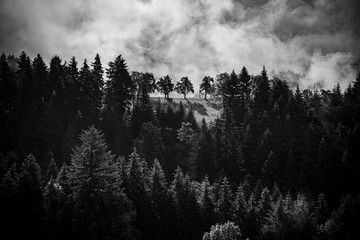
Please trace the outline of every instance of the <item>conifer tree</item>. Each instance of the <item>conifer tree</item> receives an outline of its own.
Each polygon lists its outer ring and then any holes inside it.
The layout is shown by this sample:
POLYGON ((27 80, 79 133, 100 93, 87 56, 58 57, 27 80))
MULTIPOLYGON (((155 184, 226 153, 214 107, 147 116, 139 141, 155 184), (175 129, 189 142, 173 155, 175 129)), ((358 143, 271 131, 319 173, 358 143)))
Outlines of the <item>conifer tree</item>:
POLYGON ((108 149, 101 132, 94 127, 91 127, 84 131, 80 136, 81 145, 74 148, 72 156, 70 169, 68 176, 73 193, 74 208, 74 225, 76 236, 82 239, 109 239, 120 238, 127 239, 131 238, 131 231, 130 221, 133 214, 131 210, 131 204, 122 190, 119 183, 119 174, 117 171, 117 165, 114 161, 114 156, 108 149))
POLYGON ((216 220, 215 215, 215 197, 213 191, 213 189, 209 181, 207 176, 205 176, 201 184, 201 191, 198 200, 199 205, 202 219, 202 223, 204 231, 214 224, 216 220))
POLYGON ((218 195, 218 198, 216 206, 216 211, 220 223, 224 223, 229 220, 231 220, 232 215, 233 195, 230 184, 228 181, 229 180, 225 177, 224 177, 221 183, 218 195))
POLYGON ((229 221, 223 224, 217 224, 214 226, 212 226, 210 232, 206 232, 203 237, 203 240, 240 240, 242 235, 240 230, 238 226, 237 226, 232 222, 229 221))
POLYGON ((239 122, 243 122, 244 121, 247 114, 247 111, 250 110, 251 104, 251 96, 250 98, 251 90, 251 79, 246 68, 247 67, 243 67, 240 74, 239 75, 239 81, 240 87, 239 85, 240 97, 239 115, 240 119, 239 122))
MULTIPOLYGON (((43 194, 41 188, 42 184, 41 179, 41 172, 40 167, 35 158, 31 153, 24 161, 22 164, 21 169, 17 183, 17 187, 16 196, 17 201, 18 225, 21 229, 27 233, 27 237, 36 238, 41 238, 43 231, 43 218, 44 214, 43 199, 43 194)), ((17 232, 20 234, 22 232, 17 232)))
POLYGON ((201 221, 201 217, 196 199, 196 197, 188 175, 184 175, 180 167, 178 167, 175 172, 173 181, 170 187, 176 211, 176 218, 177 230, 178 238, 194 239, 198 239, 202 234, 201 221))
POLYGON ((92 91, 93 103, 94 105, 98 111, 101 109, 103 93, 104 83, 103 74, 104 72, 99 54, 96 54, 94 61, 91 65, 92 66, 92 70, 91 70, 93 78, 92 84, 91 89, 92 87, 92 91))
POLYGON ((40 107, 45 103, 49 101, 52 92, 51 90, 48 77, 48 71, 47 67, 40 54, 37 54, 37 55, 33 60, 32 64, 34 77, 35 85, 35 94, 37 106, 40 107))
POLYGON ((9 169, 1 179, 0 186, 0 213, 1 211, 0 219, 2 223, 2 227, 3 229, 2 233, 5 236, 15 236, 17 229, 19 220, 17 214, 16 216, 18 206, 16 205, 17 199, 17 191, 16 178, 10 169, 9 169))
POLYGON ((114 112, 118 119, 122 118, 125 112, 129 107, 131 103, 133 89, 134 85, 128 71, 127 64, 120 54, 113 62, 111 60, 109 63, 109 67, 106 72, 108 80, 106 83, 105 92, 105 97, 104 101, 106 110, 110 110, 114 112))
POLYGON ((264 65, 260 76, 254 80, 257 82, 255 82, 256 86, 254 100, 254 107, 257 112, 260 113, 268 109, 268 107, 270 96, 270 85, 267 73, 267 72, 264 65))
POLYGON ((35 98, 34 93, 35 93, 35 89, 33 77, 33 70, 31 64, 31 60, 23 50, 18 59, 18 65, 17 76, 19 84, 19 95, 22 105, 22 109, 25 113, 28 109, 29 105, 34 103, 35 98))
POLYGON ((50 161, 48 165, 45 179, 47 181, 49 181, 51 177, 54 179, 56 179, 58 174, 58 168, 54 159, 52 155, 52 153, 50 150, 51 155, 50 156, 50 161))

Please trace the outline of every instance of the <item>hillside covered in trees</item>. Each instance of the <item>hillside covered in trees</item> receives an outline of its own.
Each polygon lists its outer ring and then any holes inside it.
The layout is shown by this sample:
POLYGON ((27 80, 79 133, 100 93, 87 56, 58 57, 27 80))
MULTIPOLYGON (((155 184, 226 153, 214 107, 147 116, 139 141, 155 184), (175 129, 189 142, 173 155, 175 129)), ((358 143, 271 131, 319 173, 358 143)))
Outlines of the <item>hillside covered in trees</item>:
POLYGON ((74 56, 67 62, 55 55, 48 66, 39 54, 33 60, 24 51, 18 57, 2 54, 0 60, 0 209, 3 235, 16 239, 25 236, 32 239, 195 239, 359 239, 360 199, 360 73, 344 91, 337 84, 332 90, 320 89, 291 89, 285 79, 270 78, 264 66, 260 74, 250 75, 245 67, 215 76, 205 76, 200 86, 206 102, 216 108, 214 101, 221 103, 221 114, 213 121, 196 121, 193 110, 201 107, 186 100, 195 91, 190 78, 184 77, 178 81, 167 75, 157 79, 149 72, 131 72, 121 55, 104 67, 98 54, 92 62, 84 61, 80 66, 74 56), (168 94, 177 91, 187 102, 186 108, 182 103, 174 103, 168 94), (156 91, 165 97, 167 104, 149 98, 156 91))

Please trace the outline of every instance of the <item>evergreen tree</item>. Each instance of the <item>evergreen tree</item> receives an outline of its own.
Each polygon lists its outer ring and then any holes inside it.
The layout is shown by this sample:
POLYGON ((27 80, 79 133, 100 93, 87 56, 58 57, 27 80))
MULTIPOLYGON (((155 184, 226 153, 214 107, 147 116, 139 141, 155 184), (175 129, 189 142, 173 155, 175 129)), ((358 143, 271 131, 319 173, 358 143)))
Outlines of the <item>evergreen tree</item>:
POLYGON ((338 106, 342 104, 343 100, 342 98, 343 98, 341 91, 340 85, 338 82, 336 86, 335 85, 332 91, 331 104, 333 106, 338 106))
POLYGON ((15 238, 19 237, 18 234, 20 235, 25 232, 27 237, 36 238, 41 238, 43 234, 43 218, 44 214, 43 199, 43 194, 41 188, 42 184, 41 179, 41 172, 40 167, 36 160, 34 156, 30 154, 24 161, 21 167, 21 171, 18 178, 17 185, 16 198, 18 219, 17 224, 23 231, 14 233, 16 237, 15 238))
POLYGON ((91 88, 92 90, 93 104, 99 112, 100 108, 101 110, 102 104, 103 93, 104 83, 103 74, 104 72, 100 58, 99 54, 96 54, 94 61, 91 65, 92 67, 92 73, 93 79, 91 88))
POLYGON ((73 193, 74 207, 74 224, 76 236, 81 239, 116 239, 114 238, 130 239, 132 232, 130 222, 131 217, 133 214, 131 210, 131 204, 122 190, 119 184, 119 174, 117 171, 117 166, 114 160, 114 156, 107 150, 107 146, 103 138, 103 134, 94 127, 90 127, 80 135, 81 145, 74 148, 72 156, 70 170, 68 174, 69 179, 73 193))
POLYGON ((151 173, 150 180, 150 192, 152 203, 154 210, 153 225, 155 229, 152 237, 158 239, 170 239, 173 235, 172 228, 173 230, 175 224, 173 214, 173 208, 168 190, 164 172, 163 171, 159 161, 155 159, 151 173))
POLYGON ((241 233, 239 227, 237 226, 232 222, 229 221, 223 224, 217 224, 214 226, 212 226, 210 232, 206 232, 203 237, 203 240, 240 240, 241 238, 241 233))
POLYGON ((51 153, 50 158, 50 162, 49 162, 46 174, 46 181, 49 181, 51 178, 56 179, 58 174, 58 168, 54 159, 52 155, 52 152, 50 151, 51 153))
POLYGON ((224 177, 221 183, 220 188, 218 194, 218 198, 216 206, 216 211, 220 223, 224 223, 229 220, 231 220, 232 215, 233 195, 230 184, 227 179, 228 178, 224 177))
POLYGON ((254 100, 254 108, 258 113, 262 113, 262 111, 267 110, 269 106, 268 107, 270 96, 270 85, 266 70, 264 66, 260 76, 256 78, 255 77, 255 82, 256 86, 254 100))
POLYGON ((154 120, 153 111, 152 106, 150 102, 150 92, 153 91, 153 83, 154 79, 151 73, 142 74, 138 73, 135 75, 139 75, 140 80, 137 80, 137 88, 136 99, 132 114, 132 128, 133 136, 136 137, 139 135, 143 123, 150 122, 154 120))
POLYGON ((244 121, 247 114, 250 109, 251 105, 251 95, 250 97, 251 91, 251 79, 246 68, 247 67, 243 67, 240 74, 239 75, 239 81, 240 87, 239 85, 240 97, 239 114, 240 120, 238 121, 242 122, 244 121))
POLYGON ((27 54, 23 51, 20 55, 17 62, 18 62, 17 78, 19 83, 19 97, 21 101, 22 105, 22 111, 27 112, 30 105, 34 103, 35 98, 34 93, 35 93, 35 89, 33 77, 33 70, 31 65, 31 61, 27 54))
POLYGON ((32 65, 35 84, 35 94, 37 106, 40 107, 42 106, 49 101, 52 91, 49 87, 50 86, 48 76, 48 71, 47 67, 40 54, 38 54, 33 60, 32 65))
POLYGON ((180 167, 178 167, 174 175, 174 179, 170 187, 176 211, 176 223, 177 227, 176 232, 177 234, 176 239, 199 239, 202 233, 201 222, 201 217, 196 200, 195 194, 188 175, 184 175, 180 167))
POLYGON ((61 186, 56 182, 52 176, 51 177, 46 186, 44 190, 44 195, 45 217, 45 225, 46 231, 45 236, 49 239, 62 239, 63 227, 63 206, 65 203, 65 196, 61 186))
POLYGON ((145 161, 140 157, 135 148, 133 152, 129 157, 129 159, 125 166, 126 177, 125 178, 124 185, 126 193, 130 200, 133 202, 136 213, 136 218, 134 222, 135 227, 140 230, 141 235, 139 239, 151 239, 156 236, 156 230, 155 228, 156 224, 153 220, 154 216, 154 212, 151 204, 150 191, 150 186, 149 182, 150 176, 149 170, 145 161))
POLYGON ((17 191, 16 178, 10 169, 9 169, 1 179, 0 188, 0 213, 1 211, 0 219, 2 223, 2 233, 5 236, 12 236, 16 235, 18 224, 19 219, 17 214, 16 216, 18 206, 17 205, 17 191))
POLYGON ((126 62, 120 54, 113 62, 111 60, 109 63, 109 67, 106 72, 108 80, 106 83, 105 92, 105 97, 104 101, 106 110, 110 110, 114 112, 117 118, 121 119, 125 112, 129 107, 131 102, 134 85, 128 71, 126 62))
POLYGON ((214 224, 216 220, 215 211, 215 197, 213 191, 213 189, 207 177, 205 175, 204 179, 201 184, 201 191, 198 198, 198 203, 199 203, 202 220, 202 225, 205 232, 210 227, 214 224))

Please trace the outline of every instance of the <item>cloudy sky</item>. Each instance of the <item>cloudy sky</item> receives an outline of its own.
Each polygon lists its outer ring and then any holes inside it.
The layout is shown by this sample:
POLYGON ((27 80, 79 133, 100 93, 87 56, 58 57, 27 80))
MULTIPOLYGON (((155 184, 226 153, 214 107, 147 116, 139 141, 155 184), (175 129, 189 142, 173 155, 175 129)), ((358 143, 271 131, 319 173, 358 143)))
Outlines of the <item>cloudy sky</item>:
POLYGON ((360 0, 91 0, 0 0, 0 51, 18 56, 21 51, 27 52, 32 58, 39 52, 48 62, 52 56, 59 55, 64 61, 75 55, 80 63, 85 57, 91 62, 97 52, 101 55, 104 67, 120 53, 128 63, 129 70, 150 71, 157 77, 169 74, 176 81, 187 75, 197 86, 205 74, 215 76, 222 72, 239 71, 245 65, 251 74, 259 74, 264 64, 271 77, 277 76, 292 83, 299 83, 302 88, 313 87, 315 83, 322 87, 331 88, 338 82, 344 87, 353 80, 360 56, 360 6, 360 0))

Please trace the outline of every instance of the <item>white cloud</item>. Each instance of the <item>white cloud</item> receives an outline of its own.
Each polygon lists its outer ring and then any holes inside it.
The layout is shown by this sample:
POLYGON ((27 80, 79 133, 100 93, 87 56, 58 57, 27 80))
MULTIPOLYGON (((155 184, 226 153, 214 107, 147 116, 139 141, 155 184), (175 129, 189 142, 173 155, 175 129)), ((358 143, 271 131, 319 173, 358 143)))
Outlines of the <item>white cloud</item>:
POLYGON ((18 54, 23 50, 33 56, 39 52, 48 60, 56 54, 66 60, 75 55, 81 63, 84 58, 92 61, 97 51, 102 58, 104 67, 120 53, 126 59, 130 70, 151 71, 158 77, 169 73, 177 81, 183 76, 187 76, 198 85, 204 75, 214 75, 226 71, 239 71, 244 64, 252 74, 258 74, 265 64, 271 76, 284 76, 283 72, 290 72, 288 82, 300 81, 300 86, 307 87, 321 81, 325 88, 331 88, 339 80, 343 86, 353 79, 354 73, 350 66, 354 57, 350 50, 356 41, 351 31, 341 29, 325 30, 330 25, 323 19, 326 14, 320 9, 324 6, 320 0, 312 7, 299 0, 273 0, 248 9, 240 3, 229 0, 156 0, 148 1, 132 0, 63 1, 47 0, 3 0, 0 14, 6 19, 0 26, 6 40, 2 40, 0 50, 10 54, 18 54), (319 48, 323 51, 313 51, 319 48))

